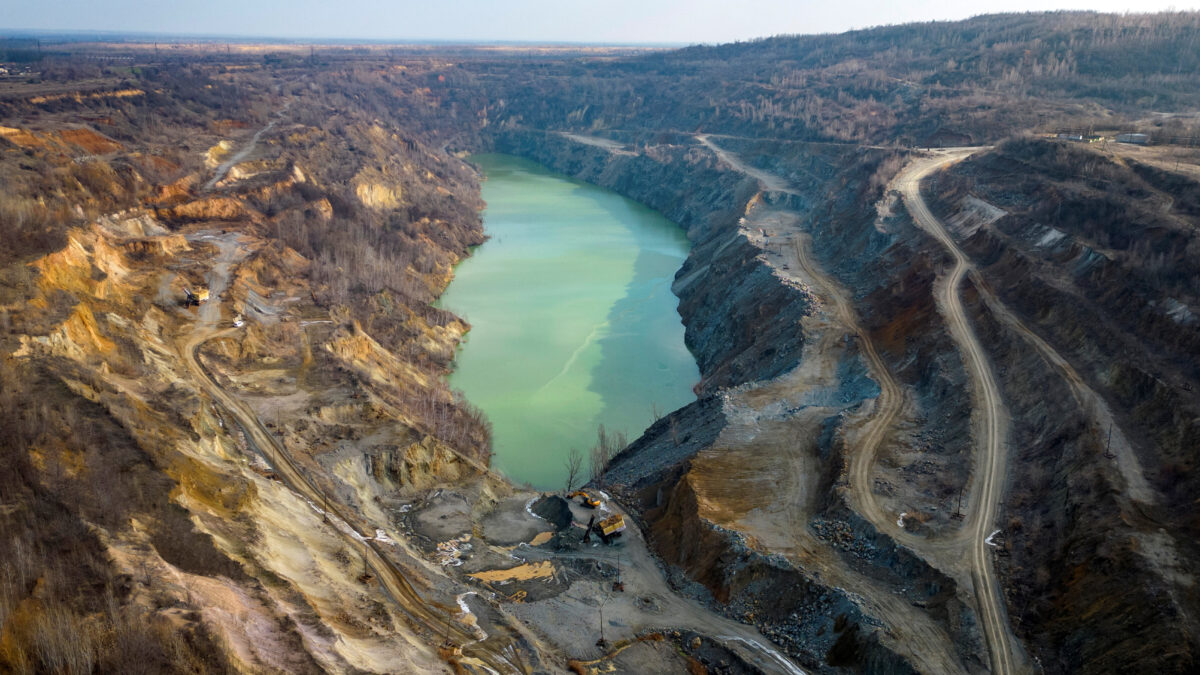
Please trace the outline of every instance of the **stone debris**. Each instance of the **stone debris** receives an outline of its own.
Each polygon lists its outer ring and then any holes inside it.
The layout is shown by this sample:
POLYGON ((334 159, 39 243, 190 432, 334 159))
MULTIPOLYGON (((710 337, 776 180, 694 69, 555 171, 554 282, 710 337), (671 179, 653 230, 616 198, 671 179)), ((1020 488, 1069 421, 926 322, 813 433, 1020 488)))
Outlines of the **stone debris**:
POLYGON ((845 552, 850 553, 863 560, 869 560, 875 558, 879 553, 873 545, 855 535, 850 525, 842 521, 833 521, 818 518, 811 521, 811 527, 820 539, 845 552))
POLYGON ((437 562, 443 566, 460 566, 463 562, 462 555, 472 549, 472 545, 469 542, 471 538, 471 534, 465 534, 460 537, 439 543, 435 555, 437 562))

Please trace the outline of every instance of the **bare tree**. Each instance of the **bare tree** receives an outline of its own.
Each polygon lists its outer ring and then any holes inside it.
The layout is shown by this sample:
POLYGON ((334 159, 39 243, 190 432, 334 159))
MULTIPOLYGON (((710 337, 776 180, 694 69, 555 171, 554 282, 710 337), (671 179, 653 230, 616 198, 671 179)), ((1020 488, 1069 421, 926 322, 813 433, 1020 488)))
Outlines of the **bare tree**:
POLYGON ((598 437, 597 441, 590 450, 590 471, 591 479, 599 485, 603 485, 603 476, 607 466, 609 458, 607 451, 607 439, 605 430, 603 424, 598 427, 598 437))
POLYGON ((565 462, 567 471, 566 484, 566 492, 571 492, 580 476, 583 462, 583 453, 577 448, 570 449, 565 462))
POLYGON ((596 443, 590 450, 590 467, 592 480, 602 486, 604 482, 604 475, 612 458, 627 445, 626 435, 622 432, 610 435, 603 426, 599 424, 596 443))
POLYGON ((652 424, 658 421, 663 417, 662 412, 659 408, 657 403, 651 403, 650 409, 651 413, 651 424, 652 424))

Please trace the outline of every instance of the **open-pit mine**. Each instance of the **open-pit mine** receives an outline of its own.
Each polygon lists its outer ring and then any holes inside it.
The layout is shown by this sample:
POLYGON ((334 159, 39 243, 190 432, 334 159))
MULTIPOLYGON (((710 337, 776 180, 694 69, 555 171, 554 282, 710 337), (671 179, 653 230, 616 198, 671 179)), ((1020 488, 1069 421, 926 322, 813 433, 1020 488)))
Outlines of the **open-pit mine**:
POLYGON ((1200 14, 1025 14, 668 50, 242 44, 238 49, 115 42, 0 43, 0 554, 0 672, 531 673, 1191 673, 1200 669, 1200 53, 1200 14))

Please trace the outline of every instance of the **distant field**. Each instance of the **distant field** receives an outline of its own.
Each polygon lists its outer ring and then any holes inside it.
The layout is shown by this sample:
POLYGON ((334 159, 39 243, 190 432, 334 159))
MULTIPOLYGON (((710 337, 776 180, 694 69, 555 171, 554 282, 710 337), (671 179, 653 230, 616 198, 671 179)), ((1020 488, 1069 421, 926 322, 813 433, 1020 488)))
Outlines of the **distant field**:
POLYGON ((0 79, 0 98, 21 98, 37 96, 48 96, 66 93, 89 92, 120 87, 120 80, 114 77, 108 77, 66 82, 45 82, 29 83, 26 78, 20 79, 14 78, 0 79))

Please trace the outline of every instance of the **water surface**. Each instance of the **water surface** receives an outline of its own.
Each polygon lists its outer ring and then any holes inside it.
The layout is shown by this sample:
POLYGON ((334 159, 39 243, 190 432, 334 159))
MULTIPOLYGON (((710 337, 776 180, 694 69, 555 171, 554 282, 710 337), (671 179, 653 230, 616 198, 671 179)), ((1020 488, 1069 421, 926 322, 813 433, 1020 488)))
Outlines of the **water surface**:
POLYGON ((636 437, 652 420, 652 409, 665 413, 691 401, 699 370, 683 342, 683 329, 670 283, 689 250, 682 229, 644 206, 602 188, 575 181, 522 158, 491 154, 472 157, 484 169, 485 229, 490 238, 456 269, 456 276, 438 304, 466 318, 473 326, 457 357, 450 383, 485 412, 494 425, 494 465, 513 479, 544 489, 563 488, 565 456, 572 447, 585 451, 594 444, 598 425, 636 437))

